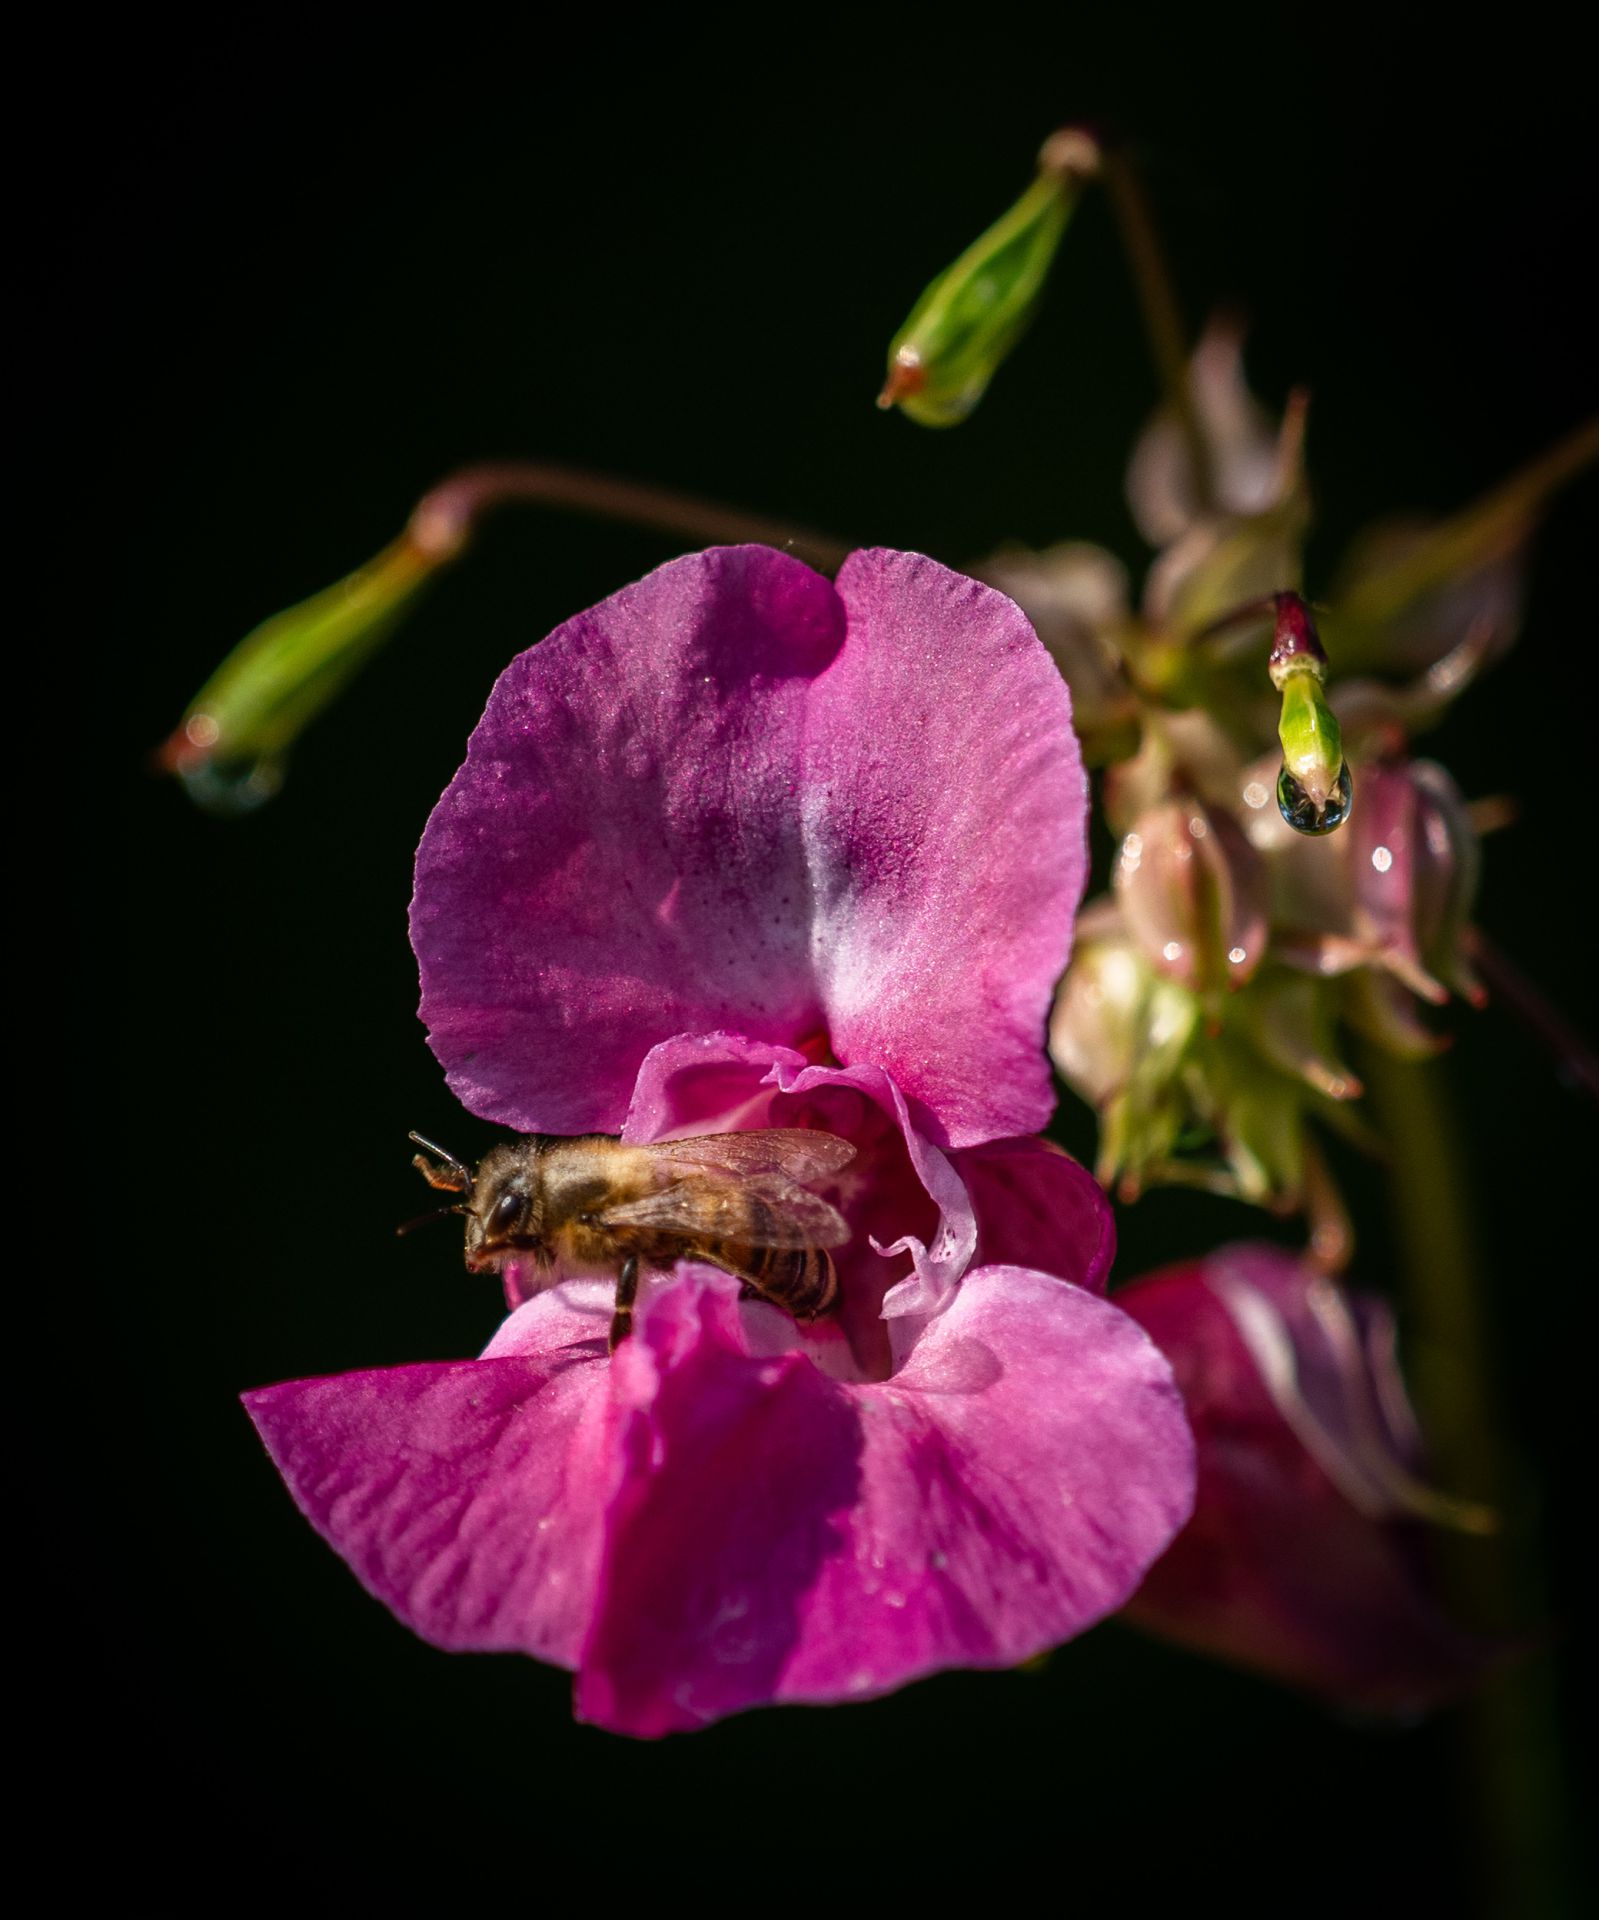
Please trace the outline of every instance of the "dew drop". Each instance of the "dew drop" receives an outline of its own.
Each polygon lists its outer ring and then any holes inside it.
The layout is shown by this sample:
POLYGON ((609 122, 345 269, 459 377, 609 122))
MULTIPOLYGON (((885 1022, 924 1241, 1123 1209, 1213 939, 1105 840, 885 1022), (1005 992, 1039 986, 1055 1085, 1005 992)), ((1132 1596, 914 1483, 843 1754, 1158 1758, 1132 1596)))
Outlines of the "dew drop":
POLYGON ((283 768, 281 763, 264 759, 247 762, 218 762, 207 758, 177 769, 179 779, 190 797, 202 810, 221 817, 236 817, 254 811, 273 797, 282 785, 283 768))
POLYGON ((1378 846, 1371 853, 1371 863, 1374 869, 1380 873, 1387 873, 1393 865, 1393 856, 1391 850, 1385 846, 1378 846))
POLYGON ((1332 832, 1347 818, 1352 802, 1352 780, 1346 762, 1340 769, 1337 780, 1325 804, 1318 807, 1285 765, 1281 771, 1277 786, 1278 805, 1283 818, 1294 830, 1307 835, 1320 835, 1332 832))

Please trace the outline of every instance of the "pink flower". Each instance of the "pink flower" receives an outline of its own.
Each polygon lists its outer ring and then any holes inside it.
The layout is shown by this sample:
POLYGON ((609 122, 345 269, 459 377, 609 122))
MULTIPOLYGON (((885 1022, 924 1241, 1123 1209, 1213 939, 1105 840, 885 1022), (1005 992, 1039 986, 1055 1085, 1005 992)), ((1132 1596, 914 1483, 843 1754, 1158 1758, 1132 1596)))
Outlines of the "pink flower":
POLYGON ((831 1195, 855 1231, 836 1255, 844 1303, 836 1316, 804 1328, 713 1270, 687 1263, 644 1284, 632 1338, 606 1359, 607 1285, 572 1281, 520 1303, 479 1359, 288 1383, 246 1400, 299 1505, 373 1592, 430 1642, 454 1649, 516 1649, 575 1669, 578 1714, 615 1730, 653 1737, 762 1703, 869 1697, 941 1667, 1014 1665, 1118 1609, 1188 1515, 1193 1443, 1166 1363, 1135 1323, 1101 1297, 1113 1241, 1104 1197, 1081 1167, 1030 1134, 1053 1104, 1040 1041, 1083 884, 1086 797, 1065 688, 1023 616, 1002 596, 917 555, 857 553, 833 585, 790 557, 752 546, 685 557, 577 618, 508 668, 422 841, 412 922, 431 1043, 469 1108, 524 1132, 618 1131, 631 1141, 764 1125, 824 1127, 858 1149, 831 1195))
POLYGON ((1466 1687, 1501 1651, 1455 1625, 1441 1606, 1428 1565, 1427 1521, 1480 1532, 1492 1523, 1484 1511, 1439 1494, 1420 1480, 1421 1443, 1394 1358, 1393 1319, 1381 1301, 1347 1293, 1318 1270, 1271 1246, 1242 1244, 1138 1280, 1117 1295, 1172 1361, 1193 1424, 1198 1450, 1198 1490, 1193 1518, 1139 1590, 1127 1617, 1161 1634, 1348 1705, 1384 1712, 1419 1711, 1466 1687))

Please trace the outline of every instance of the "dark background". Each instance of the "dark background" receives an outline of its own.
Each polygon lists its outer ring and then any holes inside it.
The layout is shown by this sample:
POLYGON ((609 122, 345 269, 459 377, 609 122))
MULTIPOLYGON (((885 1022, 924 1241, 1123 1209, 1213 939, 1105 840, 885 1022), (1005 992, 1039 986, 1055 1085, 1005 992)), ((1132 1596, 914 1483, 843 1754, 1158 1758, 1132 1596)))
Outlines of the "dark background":
MULTIPOLYGON (((1054 31, 979 10, 945 43, 905 16, 750 20, 720 33, 610 22, 559 41, 441 16, 406 54, 392 23, 358 46, 265 14, 79 47, 40 187, 76 180, 44 228, 53 446, 69 468, 43 656, 74 737, 51 734, 88 812, 70 876, 82 927, 66 1139, 86 1158, 53 1193, 76 1230, 52 1264, 39 1360, 68 1491, 45 1497, 41 1591, 75 1636, 61 1673, 66 1806, 90 1797, 99 1849, 133 1885, 189 1883, 220 1846, 230 1890, 279 1873, 353 1898, 439 1868, 548 1900, 553 1864, 600 1891, 619 1880, 837 1894, 1038 1869, 1043 1902, 1224 1900, 1238 1912, 1493 1908, 1466 1789, 1466 1719, 1377 1733, 1112 1625, 1062 1651, 1042 1674, 943 1677, 866 1708, 761 1713, 652 1749, 572 1725, 566 1676, 523 1661, 436 1654, 369 1600, 293 1511, 235 1402, 239 1389, 285 1377, 476 1352, 497 1311, 443 1234, 394 1242, 392 1224, 422 1205, 403 1136, 415 1126, 474 1156, 489 1132, 453 1108, 418 1027, 404 920, 412 846, 498 670, 514 651, 679 548, 679 542, 542 514, 505 515, 301 750, 282 798, 242 824, 203 818, 143 760, 225 649, 254 623, 377 551, 428 485, 464 460, 526 454, 612 469, 960 563, 1005 538, 1093 537, 1140 559, 1119 482, 1155 391, 1107 208, 1084 204, 1037 328, 966 428, 935 436, 872 408, 886 342, 921 288, 1024 184, 1041 137, 1079 114, 1120 122, 1142 153, 1192 317, 1224 297, 1252 314, 1251 371, 1268 399, 1308 381, 1320 516, 1312 590, 1353 528, 1384 510, 1460 505, 1593 408, 1592 314, 1572 283, 1596 228, 1588 101, 1576 56, 1520 10, 1495 45, 1453 45, 1339 8, 1323 26, 1166 21, 1129 11, 1091 27, 1071 8, 1054 31), (82 612, 83 653, 54 651, 82 612)), ((1578 1585, 1593 1359, 1574 1331, 1591 1283, 1592 1117, 1506 1019, 1463 1015, 1450 1073, 1468 1140, 1509 1438, 1549 1549, 1545 1674, 1573 1699, 1592 1594, 1578 1585)), ((1470 792, 1519 795, 1522 824, 1489 846, 1481 917, 1567 1007, 1591 994, 1591 755, 1550 724, 1591 699, 1593 490, 1564 500, 1542 539, 1523 648, 1432 743, 1470 792)), ((1259 1225, 1226 1203, 1159 1194, 1123 1216, 1122 1277, 1259 1225)), ((1357 1173, 1367 1284, 1396 1286, 1377 1180, 1357 1173)), ((1068 1109, 1062 1137, 1090 1152, 1086 1117, 1068 1109)))

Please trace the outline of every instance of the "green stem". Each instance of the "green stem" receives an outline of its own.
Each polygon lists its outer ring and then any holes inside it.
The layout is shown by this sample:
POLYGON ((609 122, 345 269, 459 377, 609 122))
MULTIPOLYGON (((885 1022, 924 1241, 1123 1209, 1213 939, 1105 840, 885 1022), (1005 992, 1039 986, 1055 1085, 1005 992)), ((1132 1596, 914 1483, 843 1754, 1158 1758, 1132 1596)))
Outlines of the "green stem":
MULTIPOLYGON (((1512 1522, 1499 1540, 1460 1542, 1444 1559, 1457 1607, 1467 1623, 1500 1635, 1524 1634, 1543 1612, 1537 1548, 1527 1523, 1526 1485, 1505 1443, 1506 1428, 1491 1360, 1492 1330, 1481 1274, 1467 1167, 1442 1062, 1402 1063, 1372 1049, 1367 1058, 1368 1081, 1390 1149, 1394 1213, 1418 1358, 1414 1370, 1425 1428, 1438 1454, 1439 1477, 1495 1507, 1512 1522)), ((1511 1661, 1463 1705, 1471 1833, 1478 1851, 1484 1913, 1531 1920, 1563 1914, 1565 1823, 1553 1687, 1546 1654, 1511 1661)))
POLYGON ((1193 397, 1186 330, 1159 232, 1141 179, 1122 151, 1111 147, 1103 155, 1102 175, 1122 236, 1137 289, 1147 336, 1166 400, 1182 437, 1191 470, 1195 501, 1202 513, 1214 512, 1217 505, 1210 448, 1193 397))
POLYGON ((404 533, 372 561, 320 592, 263 622, 232 650, 188 707, 178 727, 156 754, 156 766, 179 777, 199 806, 224 815, 245 812, 278 790, 284 757, 308 724, 324 711, 393 632, 431 578, 465 554, 485 518, 508 504, 568 510, 703 542, 764 544, 788 550, 830 572, 839 569, 851 548, 823 534, 670 489, 551 463, 503 462, 464 468, 429 491, 414 509, 404 533))
POLYGON ((487 515, 508 504, 559 509, 710 543, 763 544, 786 550, 824 570, 834 573, 852 549, 849 544, 804 527, 668 488, 553 463, 512 461, 469 467, 446 479, 424 496, 411 517, 411 538, 428 550, 453 555, 471 538, 487 515))

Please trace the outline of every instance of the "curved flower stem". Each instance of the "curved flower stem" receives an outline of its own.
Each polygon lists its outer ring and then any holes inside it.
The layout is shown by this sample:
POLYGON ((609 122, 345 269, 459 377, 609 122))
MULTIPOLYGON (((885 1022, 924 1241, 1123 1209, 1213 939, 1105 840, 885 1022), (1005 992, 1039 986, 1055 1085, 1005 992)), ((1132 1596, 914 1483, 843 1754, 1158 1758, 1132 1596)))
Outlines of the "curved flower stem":
POLYGON ((235 646, 188 706, 179 725, 155 756, 159 767, 177 776, 200 806, 216 813, 239 814, 269 799, 281 782, 284 759, 301 734, 387 640, 433 577, 462 557, 487 514, 511 504, 561 508, 709 542, 752 543, 788 549, 826 570, 837 570, 851 548, 826 536, 677 491, 556 464, 512 462, 468 467, 442 481, 417 504, 402 535, 374 559, 331 586, 266 620, 235 646))
POLYGON ((1303 1191, 1309 1236, 1307 1251, 1311 1262, 1322 1271, 1334 1275, 1342 1274, 1352 1262, 1355 1251, 1355 1231, 1349 1209, 1326 1157, 1307 1132, 1304 1147, 1303 1191))
POLYGON ((562 509, 718 544, 756 543, 788 550, 823 570, 836 571, 853 547, 804 527, 747 512, 672 489, 554 463, 506 462, 469 466, 450 476, 425 495, 411 515, 409 538, 428 553, 443 557, 460 551, 487 514, 505 505, 535 505, 562 509))
POLYGON ((1115 214, 1138 292, 1147 336, 1166 400, 1182 436, 1192 473, 1195 499, 1202 513, 1214 512, 1217 505, 1210 448, 1194 401, 1189 368, 1187 336, 1166 256, 1143 183, 1121 147, 1107 143, 1103 156, 1102 177, 1115 214))
MULTIPOLYGON (((1457 1543, 1444 1564, 1469 1623, 1505 1637, 1524 1636, 1542 1609, 1536 1545, 1526 1521, 1526 1488, 1504 1441, 1504 1420, 1490 1358, 1492 1333, 1485 1301, 1466 1169, 1441 1061, 1403 1064, 1373 1048, 1368 1053, 1369 1082, 1391 1151, 1392 1198, 1412 1322, 1420 1351, 1416 1371, 1425 1428, 1436 1437, 1442 1473, 1509 1518, 1504 1540, 1457 1543)), ((1547 1662, 1533 1654, 1508 1663, 1462 1706, 1471 1818, 1484 1884, 1482 1912, 1533 1916, 1560 1913, 1567 1826, 1559 1764, 1557 1719, 1547 1662)))

